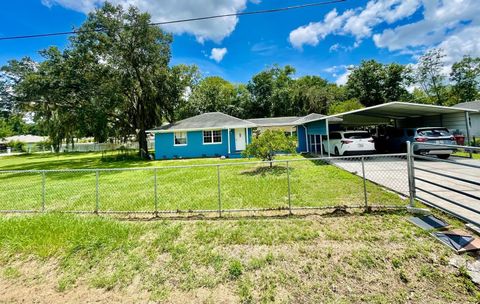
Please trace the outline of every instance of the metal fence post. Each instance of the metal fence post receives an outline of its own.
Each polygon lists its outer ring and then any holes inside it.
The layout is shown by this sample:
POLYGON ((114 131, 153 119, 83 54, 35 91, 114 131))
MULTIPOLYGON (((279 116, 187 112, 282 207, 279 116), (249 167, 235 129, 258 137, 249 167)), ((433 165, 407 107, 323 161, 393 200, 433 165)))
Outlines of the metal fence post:
POLYGON ((220 165, 217 165, 217 178, 218 196, 218 208, 219 216, 222 217, 222 211, 221 194, 221 186, 220 169, 220 165))
POLYGON ((99 170, 96 170, 96 198, 95 213, 97 213, 98 215, 99 209, 99 170))
POLYGON ((410 141, 407 141, 407 167, 408 179, 410 206, 411 207, 413 208, 415 204, 415 187, 414 166, 413 146, 410 141))
POLYGON ((364 196, 365 204, 365 208, 368 208, 367 188, 366 185, 365 168, 364 163, 364 158, 362 155, 361 160, 362 170, 363 180, 364 196))
POLYGON ((291 197, 291 189, 290 176, 290 172, 289 161, 286 161, 287 175, 288 193, 288 202, 289 214, 292 215, 291 197))
POLYGON ((155 212, 155 216, 158 216, 158 197, 157 192, 158 194, 157 183, 157 168, 155 168, 154 171, 154 194, 155 212))
POLYGON ((45 171, 42 171, 42 212, 45 212, 46 194, 46 175, 45 171))

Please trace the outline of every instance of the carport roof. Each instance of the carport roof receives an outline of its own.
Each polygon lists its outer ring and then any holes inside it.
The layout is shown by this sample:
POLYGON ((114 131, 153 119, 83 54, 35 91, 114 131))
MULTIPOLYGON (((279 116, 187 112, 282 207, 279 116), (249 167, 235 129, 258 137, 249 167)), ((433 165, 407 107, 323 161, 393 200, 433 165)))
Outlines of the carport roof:
POLYGON ((374 106, 337 114, 317 119, 317 120, 337 118, 345 119, 345 117, 354 116, 358 116, 378 118, 398 119, 413 118, 425 116, 431 116, 444 114, 448 114, 470 112, 479 112, 476 110, 441 106, 415 103, 401 102, 392 102, 374 106))

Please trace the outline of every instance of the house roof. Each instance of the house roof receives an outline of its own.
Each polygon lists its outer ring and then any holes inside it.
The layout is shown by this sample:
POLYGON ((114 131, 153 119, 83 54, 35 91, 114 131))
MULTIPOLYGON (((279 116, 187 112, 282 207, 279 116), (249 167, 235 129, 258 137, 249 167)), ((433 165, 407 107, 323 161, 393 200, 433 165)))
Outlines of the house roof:
POLYGON ((219 112, 210 112, 195 116, 169 124, 158 127, 147 131, 153 133, 158 133, 176 131, 190 131, 197 130, 214 129, 237 128, 252 128, 257 126, 254 123, 244 120, 219 112))
POLYGON ((301 118, 303 117, 291 116, 287 116, 289 117, 278 117, 264 118, 260 118, 248 119, 248 121, 254 123, 256 126, 261 127, 282 126, 289 126, 296 125, 295 122, 301 118))
POLYGON ((467 109, 477 110, 480 110, 480 100, 475 101, 467 102, 457 104, 452 107, 458 108, 467 109))
POLYGON ((27 134, 28 135, 18 135, 7 137, 2 140, 0 138, 0 142, 4 143, 12 141, 18 141, 26 143, 37 143, 42 142, 48 140, 48 137, 44 136, 39 136, 27 134))
MULTIPOLYGON (((312 113, 310 114, 305 116, 300 118, 300 119, 295 122, 296 125, 299 125, 307 123, 314 121, 320 120, 325 118, 328 117, 328 116, 316 113, 312 113)), ((328 121, 333 122, 338 121, 342 121, 342 119, 341 118, 333 117, 328 119, 330 120, 328 121)))

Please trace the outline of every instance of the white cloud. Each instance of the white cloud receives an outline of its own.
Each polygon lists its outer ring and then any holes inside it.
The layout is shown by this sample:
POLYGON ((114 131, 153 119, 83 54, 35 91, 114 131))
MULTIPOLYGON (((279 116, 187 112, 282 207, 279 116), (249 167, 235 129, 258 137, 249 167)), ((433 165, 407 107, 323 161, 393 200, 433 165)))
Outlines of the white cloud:
POLYGON ((420 0, 372 0, 367 3, 366 8, 359 8, 352 10, 347 10, 341 14, 337 13, 335 8, 327 14, 322 22, 313 22, 292 31, 289 36, 289 40, 292 45, 297 48, 302 48, 303 45, 310 45, 315 46, 327 36, 331 34, 344 35, 353 35, 357 40, 355 48, 363 38, 370 37, 374 27, 382 23, 390 24, 412 15, 420 7, 420 0))
POLYGON ((278 46, 271 41, 269 42, 262 42, 264 41, 253 44, 251 48, 251 51, 257 54, 264 56, 270 56, 274 54, 274 53, 278 51, 278 46))
POLYGON ((213 48, 211 51, 211 56, 210 54, 209 58, 214 60, 218 63, 223 60, 224 57, 227 53, 227 48, 213 48))
POLYGON ((338 76, 335 82, 338 85, 345 85, 347 83, 349 75, 351 74, 351 70, 347 69, 345 72, 338 76))
POLYGON ((324 72, 331 74, 331 76, 335 78, 335 83, 338 85, 345 85, 348 80, 349 75, 351 74, 351 69, 355 66, 351 65, 337 65, 329 67, 323 69, 324 72))
POLYGON ((423 19, 414 23, 398 26, 392 29, 386 29, 382 33, 374 35, 373 39, 377 47, 386 48, 390 51, 399 51, 405 53, 436 47, 444 49, 446 56, 445 60, 448 65, 459 59, 464 55, 469 54, 475 56, 480 56, 480 8, 478 0, 452 0, 448 1, 432 0, 423 0, 423 19))
POLYGON ((297 48, 302 48, 304 44, 315 46, 328 35, 335 32, 339 31, 344 24, 346 20, 354 14, 353 10, 348 10, 339 16, 335 8, 324 17, 324 21, 322 22, 311 23, 305 26, 300 27, 292 31, 289 36, 289 40, 292 45, 297 48))
MULTIPOLYGON (((137 6, 140 10, 149 12, 152 16, 152 21, 157 22, 198 17, 221 14, 234 13, 244 10, 248 0, 184 0, 180 1, 174 0, 110 0, 111 3, 126 6, 132 5, 137 6)), ((238 22, 238 17, 227 17, 217 19, 189 22, 166 25, 162 27, 164 29, 175 34, 182 34, 186 33, 194 35, 201 44, 206 40, 211 40, 218 43, 233 32, 238 22)), ((106 0, 42 0, 42 3, 47 6, 59 5, 80 12, 87 13, 102 4, 106 0)))

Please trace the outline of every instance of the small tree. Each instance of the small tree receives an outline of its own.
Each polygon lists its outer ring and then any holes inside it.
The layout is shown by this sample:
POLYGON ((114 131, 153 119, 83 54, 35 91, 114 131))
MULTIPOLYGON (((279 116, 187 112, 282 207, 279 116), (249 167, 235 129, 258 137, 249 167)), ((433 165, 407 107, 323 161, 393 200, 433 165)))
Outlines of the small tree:
POLYGON ((267 130, 261 134, 257 137, 252 140, 252 141, 242 153, 245 156, 253 156, 261 159, 265 161, 270 161, 270 167, 272 167, 272 162, 275 156, 278 152, 295 153, 296 149, 296 142, 294 138, 288 137, 281 131, 267 130))

